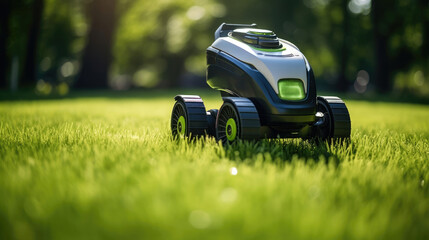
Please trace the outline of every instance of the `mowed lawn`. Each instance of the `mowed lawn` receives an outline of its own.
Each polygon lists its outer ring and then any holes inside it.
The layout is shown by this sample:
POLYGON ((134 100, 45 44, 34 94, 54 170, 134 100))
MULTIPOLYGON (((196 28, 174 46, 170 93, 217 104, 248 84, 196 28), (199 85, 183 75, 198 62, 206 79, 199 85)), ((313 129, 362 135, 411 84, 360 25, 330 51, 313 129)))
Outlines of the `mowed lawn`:
MULTIPOLYGON (((230 147, 224 147, 211 138, 189 142, 185 140, 174 141, 170 135, 169 121, 175 92, 157 92, 102 94, 51 100, 0 101, 0 239, 327 239, 429 239, 429 105, 345 100, 351 114, 352 124, 351 144, 315 145, 298 139, 276 140, 262 140, 256 143, 243 143, 230 147)), ((207 108, 220 108, 221 97, 216 93, 200 91, 207 108)))

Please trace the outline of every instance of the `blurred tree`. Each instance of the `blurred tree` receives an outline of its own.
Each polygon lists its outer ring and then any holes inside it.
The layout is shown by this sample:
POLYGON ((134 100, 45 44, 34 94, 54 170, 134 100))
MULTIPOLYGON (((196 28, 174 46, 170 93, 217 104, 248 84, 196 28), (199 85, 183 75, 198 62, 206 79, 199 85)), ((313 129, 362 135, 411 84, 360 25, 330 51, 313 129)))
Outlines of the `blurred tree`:
POLYGON ((387 7, 392 6, 392 2, 389 0, 379 0, 375 1, 371 1, 371 12, 372 22, 374 37, 374 41, 375 64, 375 82, 377 91, 383 93, 390 91, 391 87, 390 78, 390 68, 388 52, 388 39, 390 34, 388 23, 384 22, 389 18, 389 11, 385 11, 387 7))
MULTIPOLYGON (((6 74, 9 73, 11 66, 11 60, 16 59, 19 72, 16 71, 17 77, 21 77, 24 71, 23 64, 26 54, 26 46, 28 42, 28 37, 29 29, 31 24, 33 8, 33 0, 15 0, 11 1, 9 0, 9 13, 8 24, 7 29, 8 33, 7 35, 3 35, 0 37, 5 37, 6 41, 6 51, 2 53, 5 54, 7 63, 6 61, 5 67, 7 65, 6 74)), ((8 79, 5 78, 4 81, 9 82, 10 78, 8 79)), ((6 1, 2 1, 2 3, 6 3, 6 1)), ((3 7, 2 10, 6 10, 3 7)))
POLYGON ((350 49, 350 44, 348 40, 349 36, 349 15, 348 6, 349 0, 341 0, 342 22, 342 40, 341 45, 340 43, 341 48, 339 56, 340 61, 339 66, 339 75, 337 81, 337 88, 338 90, 343 92, 347 90, 349 85, 347 77, 347 72, 346 72, 349 61, 350 49))
POLYGON ((94 0, 88 4, 88 11, 90 27, 87 44, 82 59, 82 66, 80 75, 75 85, 78 88, 108 88, 108 75, 112 57, 111 53, 118 16, 116 10, 117 4, 117 0, 94 0))
POLYGON ((82 0, 71 0, 67 1, 57 0, 46 0, 44 15, 43 20, 42 30, 38 54, 38 63, 39 68, 38 75, 38 79, 42 80, 51 84, 56 85, 63 83, 72 84, 79 69, 79 61, 84 47, 87 27, 83 10, 83 5, 82 0))
MULTIPOLYGON (((349 65, 351 58, 351 48, 353 44, 352 40, 353 38, 350 29, 350 13, 348 7, 350 0, 311 1, 307 0, 307 11, 314 12, 316 15, 317 19, 314 24, 316 26, 313 34, 318 36, 318 40, 313 42, 307 48, 317 48, 322 40, 324 42, 325 52, 319 52, 316 57, 323 61, 330 60, 329 64, 324 64, 324 69, 317 69, 320 71, 319 76, 327 82, 333 85, 333 89, 344 92, 348 90, 350 84, 349 82, 350 76, 349 65)), ((319 78, 317 82, 321 82, 319 78)))
POLYGON ((11 9, 11 1, 9 0, 3 0, 0 4, 0 89, 2 88, 6 88, 8 84, 7 72, 9 65, 9 57, 7 53, 7 49, 9 32, 9 24, 11 9))
MULTIPOLYGON (((425 28, 425 21, 427 21, 428 11, 428 1, 408 1, 400 0, 384 1, 380 0, 371 2, 371 14, 374 42, 374 51, 376 59, 375 64, 375 78, 376 88, 378 92, 386 93, 391 91, 394 86, 395 90, 411 92, 421 92, 425 87, 425 76, 422 74, 428 70, 424 63, 427 58, 428 53, 425 44, 425 32, 429 31, 425 28)), ((428 85, 426 87, 429 91, 428 85)))
POLYGON ((205 71, 205 50, 212 40, 214 31, 213 22, 215 18, 223 16, 225 9, 222 5, 211 0, 175 0, 155 1, 137 0, 121 2, 120 8, 122 15, 119 26, 114 49, 115 57, 113 72, 115 76, 112 80, 112 84, 117 88, 132 85, 142 87, 159 87, 166 88, 179 86, 182 76, 189 72, 202 76, 205 71))
POLYGON ((38 42, 39 40, 42 17, 44 6, 44 0, 33 0, 33 9, 30 28, 29 29, 28 37, 27 41, 26 54, 24 65, 24 69, 23 74, 21 78, 20 85, 23 87, 27 87, 34 86, 36 82, 36 62, 38 42))
POLYGON ((429 0, 419 0, 419 4, 418 8, 420 9, 420 17, 419 17, 422 24, 422 43, 420 55, 422 68, 424 71, 425 76, 428 81, 429 79, 429 0))

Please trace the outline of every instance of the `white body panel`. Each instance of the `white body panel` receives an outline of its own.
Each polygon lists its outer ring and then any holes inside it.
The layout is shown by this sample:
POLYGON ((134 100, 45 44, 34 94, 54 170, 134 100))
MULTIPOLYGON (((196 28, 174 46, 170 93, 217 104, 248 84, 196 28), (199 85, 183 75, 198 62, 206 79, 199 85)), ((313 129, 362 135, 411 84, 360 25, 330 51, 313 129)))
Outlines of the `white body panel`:
POLYGON ((305 92, 307 92, 307 78, 306 61, 304 55, 293 45, 286 41, 280 39, 280 41, 286 49, 282 51, 274 52, 261 51, 251 47, 249 45, 230 37, 219 37, 212 45, 213 48, 220 50, 243 62, 253 65, 257 70, 261 72, 278 95, 278 82, 280 79, 287 78, 299 79, 303 81, 305 92))

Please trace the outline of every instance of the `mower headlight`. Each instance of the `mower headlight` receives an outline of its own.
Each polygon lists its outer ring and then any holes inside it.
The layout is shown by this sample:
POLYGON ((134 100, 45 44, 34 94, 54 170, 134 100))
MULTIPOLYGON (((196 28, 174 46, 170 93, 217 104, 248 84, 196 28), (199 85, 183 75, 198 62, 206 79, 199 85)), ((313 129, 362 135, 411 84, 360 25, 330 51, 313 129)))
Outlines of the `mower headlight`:
POLYGON ((279 93, 279 97, 284 100, 291 100, 295 101, 304 99, 305 95, 304 86, 302 81, 298 79, 280 79, 278 83, 279 93))

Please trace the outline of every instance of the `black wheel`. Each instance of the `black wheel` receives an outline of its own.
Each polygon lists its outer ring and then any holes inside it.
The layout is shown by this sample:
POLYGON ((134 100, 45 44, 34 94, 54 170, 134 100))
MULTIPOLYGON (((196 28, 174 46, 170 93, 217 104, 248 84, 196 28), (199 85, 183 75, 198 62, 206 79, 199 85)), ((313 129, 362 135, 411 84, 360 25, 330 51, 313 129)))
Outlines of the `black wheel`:
POLYGON ((260 124, 259 116, 256 108, 252 102, 248 98, 232 97, 225 97, 224 102, 217 115, 216 124, 217 134, 217 138, 222 140, 223 143, 235 143, 238 139, 247 140, 253 140, 259 138, 260 124))
POLYGON ((208 126, 207 117, 204 104, 202 100, 199 96, 187 95, 179 95, 175 97, 176 102, 173 108, 171 118, 171 128, 173 137, 180 136, 191 136, 195 137, 203 135, 206 133, 208 126))
POLYGON ((315 129, 315 137, 318 137, 323 140, 338 139, 345 139, 350 138, 351 130, 351 123, 349 113, 347 108, 344 102, 340 98, 336 97, 326 97, 318 96, 317 99, 317 112, 321 112, 323 115, 322 119, 316 124, 315 129))

